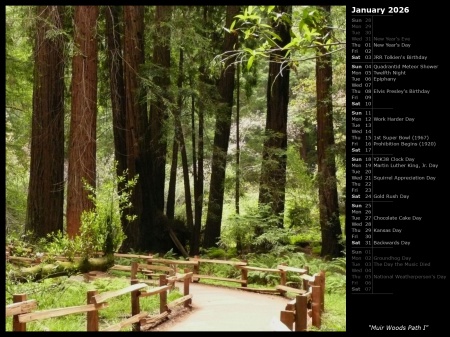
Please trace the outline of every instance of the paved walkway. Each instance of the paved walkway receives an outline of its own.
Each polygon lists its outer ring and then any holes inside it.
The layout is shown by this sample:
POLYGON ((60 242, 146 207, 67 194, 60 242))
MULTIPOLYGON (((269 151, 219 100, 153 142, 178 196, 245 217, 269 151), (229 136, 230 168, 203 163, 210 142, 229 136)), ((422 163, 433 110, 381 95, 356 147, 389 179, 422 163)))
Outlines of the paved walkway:
MULTIPOLYGON (((236 289, 209 285, 198 283, 190 283, 190 293, 193 294, 191 309, 178 309, 171 314, 169 320, 151 329, 151 331, 276 331, 274 320, 279 320, 281 310, 284 310, 289 299, 278 295, 262 294, 236 289)), ((182 290, 182 283, 177 284, 182 290)))

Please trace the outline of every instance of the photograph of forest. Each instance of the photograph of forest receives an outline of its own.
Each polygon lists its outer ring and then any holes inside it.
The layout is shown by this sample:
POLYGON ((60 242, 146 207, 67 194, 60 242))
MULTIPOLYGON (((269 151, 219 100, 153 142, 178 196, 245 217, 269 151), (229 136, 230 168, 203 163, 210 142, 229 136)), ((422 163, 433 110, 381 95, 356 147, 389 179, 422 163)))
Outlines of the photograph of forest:
MULTIPOLYGON (((126 281, 125 285, 95 284, 100 291, 116 291, 129 285, 131 275, 113 266, 125 265, 131 268, 133 260, 145 255, 173 268, 177 261, 200 261, 193 273, 205 275, 201 282, 228 285, 226 278, 246 280, 232 286, 272 288, 293 299, 309 290, 303 281, 323 273, 326 281, 322 296, 321 325, 313 314, 306 330, 345 331, 346 258, 345 254, 346 134, 346 8, 342 6, 281 5, 275 6, 200 5, 196 6, 6 6, 5 56, 6 170, 6 305, 16 302, 14 294, 25 294, 39 303, 34 312, 86 304, 86 296, 70 292, 68 280, 77 275, 101 271, 126 281), (57 300, 47 298, 54 291, 68 293, 57 300)), ((86 331, 86 314, 38 320, 21 313, 16 327, 12 316, 6 319, 7 332, 26 327, 27 331, 86 331)), ((122 305, 111 300, 110 309, 98 310, 100 330, 113 324, 122 305)), ((81 293, 95 283, 78 282, 81 293)), ((120 328, 136 330, 137 318, 130 326, 120 328)), ((169 295, 182 298, 182 290, 169 295)), ((129 296, 124 301, 129 316, 129 296)), ((196 296, 192 287, 193 310, 196 296)))

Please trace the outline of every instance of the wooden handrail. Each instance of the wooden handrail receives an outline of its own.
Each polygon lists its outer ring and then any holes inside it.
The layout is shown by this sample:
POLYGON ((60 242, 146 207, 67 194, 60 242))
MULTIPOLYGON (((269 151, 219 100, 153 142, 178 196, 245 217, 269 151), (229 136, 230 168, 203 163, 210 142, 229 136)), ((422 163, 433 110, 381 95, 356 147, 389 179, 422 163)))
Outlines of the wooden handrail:
POLYGON ((6 306, 6 317, 8 317, 21 314, 30 312, 36 308, 37 304, 36 300, 32 299, 33 300, 28 300, 16 303, 10 304, 6 306))
POLYGON ((37 320, 40 320, 50 318, 63 316, 71 314, 82 313, 90 311, 99 310, 108 307, 108 303, 102 303, 98 304, 93 304, 77 306, 62 308, 52 309, 36 312, 18 315, 18 319, 20 323, 25 323, 37 320))
POLYGON ((95 303, 101 303, 107 300, 108 299, 122 295, 128 293, 133 292, 133 291, 148 287, 148 285, 144 283, 138 283, 119 290, 110 291, 99 294, 93 297, 95 303))
POLYGON ((123 328, 129 326, 134 323, 140 322, 143 319, 148 316, 148 312, 142 312, 138 314, 124 320, 120 322, 110 326, 100 331, 119 331, 123 328))

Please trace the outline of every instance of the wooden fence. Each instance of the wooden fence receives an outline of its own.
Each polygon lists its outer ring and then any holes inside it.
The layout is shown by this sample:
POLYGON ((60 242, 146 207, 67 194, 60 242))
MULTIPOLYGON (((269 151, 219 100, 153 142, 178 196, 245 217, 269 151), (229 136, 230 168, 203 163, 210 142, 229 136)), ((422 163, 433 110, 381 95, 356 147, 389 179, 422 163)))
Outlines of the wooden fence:
POLYGON ((241 284, 239 289, 256 292, 270 293, 279 294, 285 296, 289 293, 295 294, 296 298, 289 302, 284 310, 281 311, 279 320, 273 322, 279 331, 283 330, 290 331, 306 331, 308 326, 308 320, 315 327, 320 328, 321 324, 321 316, 324 311, 325 277, 325 273, 322 271, 313 275, 308 275, 309 271, 308 267, 302 268, 298 268, 285 265, 278 265, 277 268, 265 268, 249 266, 246 261, 235 261, 203 259, 196 257, 190 259, 186 261, 153 258, 152 256, 140 255, 121 254, 119 257, 143 259, 146 261, 147 265, 135 263, 137 267, 114 266, 112 269, 119 270, 126 270, 130 271, 137 268, 144 273, 148 267, 147 275, 151 275, 157 271, 168 273, 176 273, 178 265, 184 265, 191 268, 184 271, 193 273, 192 282, 198 282, 202 279, 208 279, 232 282, 241 284), (200 265, 205 263, 220 264, 228 264, 240 270, 241 274, 241 278, 226 278, 200 274, 200 265), (280 275, 280 283, 273 288, 254 288, 248 287, 248 272, 255 271, 275 273, 280 275), (300 284, 296 287, 289 286, 287 280, 287 272, 297 274, 301 280, 300 284), (163 267, 168 264, 172 267, 168 269, 163 267))
MULTIPOLYGON (((311 317, 311 324, 320 329, 321 325, 321 316, 324 310, 325 272, 320 272, 315 274, 308 280, 308 289, 306 292, 296 295, 296 298, 287 304, 285 310, 282 310, 280 314, 280 321, 291 331, 307 331, 309 317, 311 317)), ((288 286, 284 289, 289 292, 288 286)))
MULTIPOLYGON (((325 275, 322 271, 310 277, 308 267, 298 268, 281 264, 274 268, 264 268, 251 266, 245 261, 203 259, 196 256, 187 260, 176 260, 160 258, 155 258, 151 255, 122 254, 116 253, 115 258, 128 258, 141 261, 146 263, 133 262, 129 265, 114 265, 111 270, 129 272, 133 285, 140 284, 147 286, 154 283, 155 278, 159 279, 159 287, 149 292, 137 290, 130 291, 137 299, 132 300, 132 317, 121 323, 119 329, 134 323, 133 330, 139 331, 138 324, 154 324, 168 315, 173 306, 183 303, 188 307, 192 297, 189 293, 189 282, 198 282, 202 279, 217 280, 241 284, 238 289, 255 292, 279 294, 285 296, 289 293, 297 296, 281 311, 279 321, 275 322, 279 330, 306 331, 308 324, 308 317, 311 317, 311 324, 319 328, 321 324, 321 315, 324 309, 325 275), (160 289, 162 293, 167 294, 167 290, 171 288, 176 280, 180 280, 181 275, 184 275, 184 296, 172 304, 165 304, 166 295, 161 295, 160 315, 153 317, 143 317, 138 309, 139 297, 157 294, 160 289), (210 275, 200 274, 200 265, 207 264, 226 264, 232 266, 241 272, 240 278, 227 278, 210 275), (253 271, 280 274, 279 284, 271 288, 249 287, 249 281, 248 274, 253 271), (296 287, 290 286, 287 281, 287 273, 296 273, 301 280, 296 287), (138 279, 138 273, 145 275, 145 279, 138 279), (177 273, 183 267, 184 274, 177 273)), ((103 302, 87 303, 95 306, 103 302)), ((93 311, 98 312, 100 308, 94 307, 93 311)), ((93 328, 88 325, 88 330, 93 328)), ((117 327, 111 327, 106 330, 112 329, 117 327)))
MULTIPOLYGON (((249 291, 260 292, 275 293, 283 295, 288 291, 297 294, 305 293, 309 287, 308 282, 313 278, 309 274, 309 267, 301 268, 297 268, 284 265, 278 265, 277 268, 265 268, 249 266, 247 261, 217 260, 194 257, 187 260, 175 260, 155 258, 151 255, 115 254, 116 257, 145 260, 146 264, 138 264, 138 271, 145 273, 150 277, 159 275, 157 271, 170 275, 176 273, 180 265, 184 266, 184 272, 188 271, 193 272, 192 282, 198 282, 202 279, 209 279, 241 284, 240 289, 249 291), (272 288, 255 288, 249 287, 248 273, 252 271, 257 271, 271 273, 280 274, 280 284, 272 288), (240 278, 233 278, 219 277, 212 275, 200 274, 200 268, 201 264, 224 264, 232 266, 241 272, 240 278), (303 280, 301 285, 302 289, 287 286, 287 272, 298 274, 299 278, 303 280)), ((132 272, 132 266, 114 265, 111 270, 127 271, 132 272)))
POLYGON ((190 306, 192 302, 192 294, 189 294, 189 286, 192 277, 192 273, 174 275, 169 281, 165 275, 159 275, 159 286, 154 288, 149 289, 149 285, 136 279, 131 279, 131 285, 123 289, 99 293, 95 290, 87 292, 87 304, 79 306, 52 309, 41 311, 34 311, 37 307, 36 300, 27 300, 26 294, 17 294, 12 297, 14 303, 6 306, 6 317, 13 316, 13 331, 26 331, 26 323, 34 321, 73 314, 86 313, 87 331, 119 331, 123 328, 131 326, 133 331, 141 331, 141 327, 147 325, 156 324, 166 318, 174 307, 183 304, 185 308, 190 306), (116 297, 121 296, 129 293, 131 297, 131 317, 101 330, 99 326, 99 311, 108 307, 107 300, 116 297), (145 311, 141 312, 140 307, 140 298, 159 295, 160 303, 160 314, 151 316, 145 311), (184 281, 184 296, 167 304, 167 293, 171 287, 170 283, 177 281, 184 281))

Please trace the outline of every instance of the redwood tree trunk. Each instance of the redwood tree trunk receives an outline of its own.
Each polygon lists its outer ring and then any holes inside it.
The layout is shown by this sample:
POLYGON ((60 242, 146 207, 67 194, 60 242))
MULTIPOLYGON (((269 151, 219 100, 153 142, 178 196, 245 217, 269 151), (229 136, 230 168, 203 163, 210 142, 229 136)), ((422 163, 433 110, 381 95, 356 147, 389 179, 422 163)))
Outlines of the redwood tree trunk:
POLYGON ((174 136, 172 148, 172 161, 170 170, 170 174, 168 192, 166 207, 166 214, 169 220, 173 220, 175 215, 175 197, 176 187, 177 173, 178 157, 178 153, 179 149, 178 142, 174 136))
MULTIPOLYGON (((106 22, 107 63, 108 62, 110 84, 111 98, 111 104, 113 120, 114 152, 117 163, 116 172, 118 176, 123 175, 127 167, 126 136, 126 114, 125 95, 122 60, 123 56, 121 37, 123 33, 123 29, 121 29, 122 7, 118 6, 105 6, 104 11, 106 22)), ((124 185, 119 186, 119 191, 123 189, 124 185)))
MULTIPOLYGON (((123 33, 121 26, 122 20, 122 7, 118 6, 104 6, 104 12, 106 23, 107 62, 108 62, 111 98, 111 103, 113 122, 114 149, 116 165, 116 172, 117 176, 122 176, 127 168, 126 126, 126 115, 125 94, 122 59, 123 57, 121 37, 123 33)), ((124 229, 127 225, 126 215, 129 209, 122 211, 121 224, 124 229)), ((125 189, 125 181, 118 181, 118 194, 125 189)))
MULTIPOLYGON (((332 69, 331 56, 325 48, 321 46, 317 49, 316 72, 317 114, 317 144, 318 166, 319 197, 320 217, 320 221, 322 237, 322 245, 321 256, 331 258, 341 256, 343 247, 339 242, 342 232, 340 224, 336 178, 336 169, 334 153, 334 139, 332 93, 332 69)), ((329 25, 325 24, 320 35, 327 37, 330 33, 329 25)), ((322 6, 328 19, 330 12, 330 6, 322 6)), ((327 43, 324 39, 323 43, 327 43)))
MULTIPOLYGON (((191 108, 192 141, 192 147, 194 191, 194 226, 190 244, 190 253, 192 256, 199 255, 201 230, 201 226, 203 203, 203 187, 204 183, 203 158, 203 122, 203 105, 199 99, 198 108, 198 141, 196 141, 195 130, 195 104, 194 95, 192 95, 191 108), (196 143, 197 145, 197 152, 196 149, 196 143)), ((199 91, 202 91, 201 80, 199 86, 199 91)))
POLYGON ((84 210, 88 210, 94 207, 84 186, 84 182, 95 188, 96 184, 96 127, 97 105, 97 65, 98 61, 97 50, 98 50, 96 24, 99 11, 99 6, 75 6, 74 22, 75 26, 75 51, 72 64, 72 87, 71 114, 69 144, 68 184, 67 203, 67 232, 70 237, 78 236, 81 224, 81 215, 84 210))
POLYGON ((123 68, 124 66, 126 117, 126 145, 128 176, 129 180, 139 174, 137 185, 135 185, 131 198, 132 208, 128 211, 138 217, 132 223, 127 223, 123 229, 127 237, 123 242, 121 250, 125 252, 129 252, 131 248, 137 250, 140 246, 140 231, 141 225, 145 220, 143 200, 143 191, 148 175, 142 172, 146 165, 143 151, 145 144, 145 132, 148 127, 144 94, 140 87, 139 72, 139 68, 144 62, 144 7, 140 6, 124 6, 124 59, 123 68))
POLYGON ((170 36, 171 32, 169 26, 172 13, 172 6, 156 6, 155 11, 155 21, 156 29, 153 39, 154 43, 152 60, 158 74, 154 79, 155 86, 159 88, 152 99, 150 107, 150 140, 149 144, 151 161, 149 178, 152 186, 148 185, 148 192, 151 194, 146 199, 153 203, 145 208, 148 213, 149 222, 141 227, 143 231, 142 240, 143 248, 158 252, 163 252, 172 244, 165 225, 167 222, 163 215, 164 207, 164 198, 167 145, 166 133, 164 130, 168 116, 166 100, 170 100, 169 92, 170 82, 170 36))
POLYGON ((150 117, 151 139, 150 147, 153 159, 153 170, 152 174, 153 180, 153 193, 155 197, 156 206, 160 211, 164 211, 164 193, 167 145, 166 135, 164 131, 166 121, 168 116, 167 109, 164 99, 169 99, 168 94, 170 83, 170 28, 165 24, 170 21, 172 13, 172 6, 156 6, 155 11, 155 17, 156 31, 154 37, 153 60, 153 65, 161 67, 157 70, 161 73, 154 78, 154 83, 160 90, 152 101, 150 109, 150 117))
MULTIPOLYGON (((227 155, 231 125, 232 108, 235 77, 235 67, 233 63, 235 58, 229 58, 226 62, 220 78, 218 82, 218 89, 220 96, 220 101, 217 109, 211 173, 210 187, 207 216, 205 228, 205 235, 203 244, 204 248, 215 247, 220 237, 224 195, 225 172, 227 160, 227 155)), ((238 40, 236 35, 226 32, 222 52, 227 52, 233 50, 238 40)), ((239 12, 239 6, 227 6, 226 23, 226 28, 230 26, 235 17, 239 12)))
MULTIPOLYGON (((263 159, 261 169, 259 200, 260 206, 269 205, 266 216, 279 216, 277 223, 278 228, 283 228, 283 217, 285 205, 286 163, 287 137, 287 123, 289 95, 289 77, 290 71, 288 63, 286 50, 278 50, 270 55, 269 71, 267 89, 267 109, 264 146, 263 151, 263 159)), ((281 37, 281 46, 288 44, 291 40, 290 33, 291 25, 284 21, 273 22, 274 31, 281 37)), ((276 11, 280 13, 285 13, 290 16, 292 12, 292 6, 277 6, 276 11)), ((257 228, 256 235, 262 234, 260 228, 257 228)))
POLYGON ((185 194, 186 216, 187 226, 188 230, 191 234, 191 243, 193 238, 194 233, 193 228, 194 226, 193 219, 192 200, 190 188, 190 184, 187 154, 183 130, 181 120, 182 103, 182 99, 183 77, 184 77, 183 70, 183 51, 180 47, 179 66, 179 72, 177 84, 179 92, 178 91, 177 107, 174 112, 175 126, 175 132, 177 141, 179 144, 182 162, 183 178, 185 194))
POLYGON ((35 238, 45 238, 47 234, 63 230, 64 176, 64 58, 63 54, 64 42, 61 37, 51 38, 46 37, 47 32, 52 29, 62 29, 62 7, 58 6, 36 6, 37 15, 36 34, 34 53, 35 66, 34 71, 33 105, 30 174, 25 231, 32 231, 35 238))

